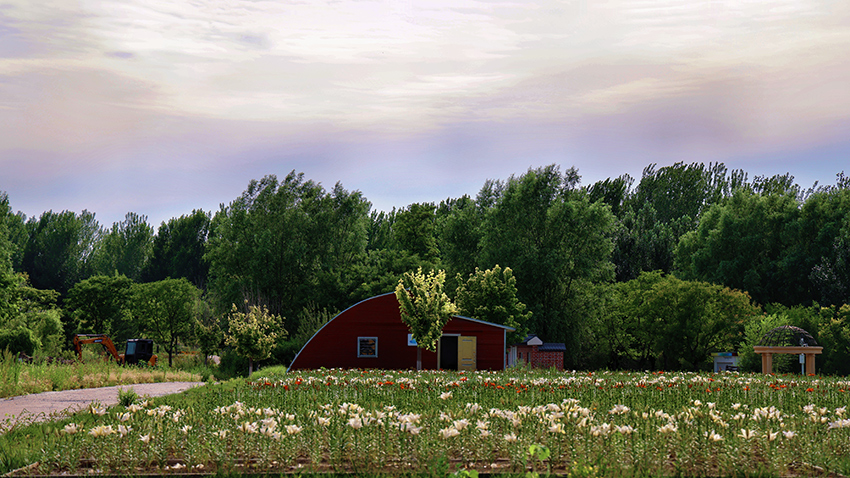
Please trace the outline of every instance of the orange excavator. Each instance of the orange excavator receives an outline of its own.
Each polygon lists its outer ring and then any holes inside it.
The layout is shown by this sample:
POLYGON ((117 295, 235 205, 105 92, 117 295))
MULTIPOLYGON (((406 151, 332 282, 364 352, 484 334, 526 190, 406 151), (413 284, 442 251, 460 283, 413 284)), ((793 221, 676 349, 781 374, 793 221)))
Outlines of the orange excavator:
POLYGON ((82 362, 82 345, 87 344, 101 344, 106 351, 112 356, 118 364, 146 364, 151 366, 155 366, 157 361, 157 357, 153 352, 153 340, 147 339, 129 339, 126 344, 125 353, 119 355, 119 353, 109 336, 105 334, 76 334, 73 339, 73 343, 79 359, 82 362))

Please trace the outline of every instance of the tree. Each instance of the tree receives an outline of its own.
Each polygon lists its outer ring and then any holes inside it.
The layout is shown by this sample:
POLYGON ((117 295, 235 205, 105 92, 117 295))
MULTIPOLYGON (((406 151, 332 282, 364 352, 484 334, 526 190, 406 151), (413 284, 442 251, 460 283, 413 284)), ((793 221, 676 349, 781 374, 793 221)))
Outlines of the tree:
POLYGON ((365 254, 369 204, 359 192, 348 192, 338 183, 329 194, 317 183, 305 180, 303 175, 292 172, 282 182, 272 175, 257 181, 251 181, 242 196, 218 212, 212 221, 206 258, 210 264, 210 289, 220 305, 244 302, 247 298, 250 303, 266 305, 271 313, 295 318, 301 308, 311 301, 338 309, 349 301, 342 274, 365 254))
POLYGON ((183 215, 178 218, 173 218, 160 225, 156 236, 153 240, 152 255, 142 276, 146 282, 161 280, 167 278, 185 278, 201 289, 205 289, 209 272, 209 265, 204 256, 208 238, 211 219, 209 214, 201 210, 195 210, 189 215, 183 215))
POLYGON ((808 274, 811 270, 811 265, 801 271, 798 267, 789 267, 788 252, 797 239, 797 219, 799 212, 796 198, 788 194, 759 195, 740 188, 725 202, 713 205, 701 218, 697 229, 686 234, 681 238, 675 252, 675 268, 683 279, 705 281, 749 292, 756 301, 762 304, 776 302, 788 304, 799 303, 808 295, 808 274))
POLYGON ((562 174, 555 165, 531 170, 519 178, 511 177, 505 185, 490 188, 499 194, 486 216, 481 247, 481 268, 490 268, 498 264, 512 269, 517 280, 518 297, 533 313, 529 326, 533 332, 550 341, 562 341, 573 354, 568 360, 578 357, 583 338, 580 333, 584 316, 573 312, 584 309, 577 289, 584 284, 608 281, 613 278, 613 265, 610 259, 613 246, 611 238, 614 225, 614 217, 607 206, 599 202, 591 203, 585 194, 575 189, 579 179, 577 172, 573 168, 562 174))
POLYGON ((126 312, 130 306, 131 292, 134 282, 125 276, 121 275, 95 275, 74 285, 68 293, 65 302, 66 314, 72 319, 74 332, 83 333, 100 333, 114 335, 113 338, 116 343, 132 338, 138 333, 138 324, 126 316, 126 312))
POLYGON ((284 319, 279 316, 270 313, 265 306, 250 306, 247 313, 239 311, 235 304, 233 304, 228 323, 229 332, 225 340, 226 345, 233 346, 238 355, 248 358, 249 362, 248 376, 252 374, 255 362, 268 358, 277 342, 277 339, 285 337, 287 333, 283 326, 284 319))
POLYGON ((469 275, 465 282, 458 273, 459 286, 456 295, 455 302, 461 315, 477 319, 508 326, 517 330, 508 335, 508 343, 516 343, 525 338, 528 332, 526 324, 530 319, 532 314, 526 310, 526 306, 517 299, 516 279, 513 275, 513 271, 509 268, 503 269, 497 264, 494 268, 483 271, 476 268, 475 273, 469 275))
POLYGON ((79 216, 67 210, 57 214, 51 211, 43 213, 38 220, 31 218, 26 225, 29 236, 22 259, 22 270, 28 274, 33 287, 40 289, 52 289, 64 295, 73 285, 91 275, 93 268, 92 259, 95 253, 101 231, 94 214, 84 210, 79 216))
POLYGON ((443 285, 445 281, 445 271, 436 272, 432 271, 425 274, 420 267, 415 273, 406 272, 395 288, 395 294, 399 302, 401 320, 408 326, 417 345, 417 369, 421 370, 421 352, 423 348, 435 353, 445 325, 458 310, 443 291, 443 285))
POLYGON ((0 326, 5 324, 19 315, 20 304, 19 303, 20 298, 17 291, 21 281, 20 277, 13 272, 11 257, 14 246, 8 238, 9 233, 9 229, 7 224, 11 215, 11 210, 8 203, 8 198, 5 192, 0 191, 0 326))
POLYGON ((656 271, 643 273, 635 280, 619 284, 616 310, 611 314, 609 332, 615 335, 616 350, 635 362, 636 367, 643 369, 658 366, 667 369, 680 369, 693 370, 706 362, 711 351, 734 349, 748 319, 759 314, 759 310, 752 304, 751 299, 746 293, 720 286, 696 281, 685 281, 656 271))
POLYGON ((195 322, 196 302, 200 297, 201 291, 185 279, 167 279, 151 283, 135 284, 132 291, 132 309, 133 315, 145 332, 161 346, 165 349, 169 356, 169 368, 173 363, 173 356, 180 342, 191 339, 192 328, 195 322))
POLYGON ((415 202, 396 214, 393 229, 394 236, 401 249, 417 255, 424 262, 435 262, 440 254, 437 246, 436 233, 435 205, 428 203, 420 204, 415 202))
POLYGON ((485 210, 479 207, 473 199, 465 195, 458 199, 443 201, 438 210, 438 219, 437 232, 441 254, 441 261, 447 269, 447 289, 456 290, 459 282, 452 284, 457 278, 459 274, 464 277, 474 272, 480 260, 480 252, 479 248, 482 237, 482 227, 485 210))
POLYGON ((194 340, 204 358, 204 365, 207 365, 208 357, 214 354, 220 350, 225 338, 219 319, 215 316, 206 300, 199 300, 197 303, 198 311, 197 309, 194 325, 194 340))
POLYGON ((146 216, 128 212, 123 221, 114 223, 111 229, 103 233, 95 260, 96 271, 102 274, 122 274, 135 281, 142 280, 142 270, 146 267, 152 253, 154 230, 147 222, 146 216))

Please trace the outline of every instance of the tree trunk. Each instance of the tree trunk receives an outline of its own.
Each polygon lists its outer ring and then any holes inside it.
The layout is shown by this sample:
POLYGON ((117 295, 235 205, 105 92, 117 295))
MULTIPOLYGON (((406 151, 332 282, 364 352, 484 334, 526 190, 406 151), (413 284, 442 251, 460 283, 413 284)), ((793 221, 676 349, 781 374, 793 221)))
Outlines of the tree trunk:
POLYGON ((417 347, 417 370, 420 371, 422 370, 422 364, 421 351, 422 351, 421 347, 417 347))
POLYGON ((249 356, 249 370, 248 377, 250 378, 252 374, 253 370, 253 362, 251 358, 249 356))

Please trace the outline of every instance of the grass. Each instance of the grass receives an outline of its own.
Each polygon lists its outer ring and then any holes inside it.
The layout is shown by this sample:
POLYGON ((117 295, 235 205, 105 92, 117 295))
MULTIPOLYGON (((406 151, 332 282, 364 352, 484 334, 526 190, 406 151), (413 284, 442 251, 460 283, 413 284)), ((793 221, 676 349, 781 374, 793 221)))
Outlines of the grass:
POLYGON ((84 362, 73 362, 69 364, 57 363, 38 363, 28 364, 17 360, 15 356, 5 353, 0 356, 0 398, 50 391, 101 387, 108 386, 177 381, 200 381, 208 378, 211 373, 205 373, 209 370, 197 365, 188 371, 177 368, 170 369, 166 366, 160 365, 156 367, 139 367, 119 366, 113 362, 93 357, 84 362))
POLYGON ((546 473, 551 472, 575 477, 710 476, 780 476, 831 473, 850 474, 850 420, 846 408, 850 383, 838 378, 734 374, 642 373, 559 373, 551 371, 518 371, 469 373, 332 370, 293 374, 264 369, 249 380, 231 380, 145 403, 94 410, 61 421, 15 430, 0 438, 0 472, 38 463, 27 472, 46 474, 99 472, 117 474, 174 473, 310 473, 397 474, 546 473))

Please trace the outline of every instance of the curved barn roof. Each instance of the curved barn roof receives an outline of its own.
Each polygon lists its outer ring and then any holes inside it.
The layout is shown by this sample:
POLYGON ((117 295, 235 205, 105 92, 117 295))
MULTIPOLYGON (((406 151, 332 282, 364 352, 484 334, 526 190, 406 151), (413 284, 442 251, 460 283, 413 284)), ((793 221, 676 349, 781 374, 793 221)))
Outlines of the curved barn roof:
MULTIPOLYGON (((408 330, 401 320, 398 304, 393 291, 363 300, 347 308, 322 326, 305 344, 295 357, 289 369, 314 368, 314 364, 318 362, 317 355, 326 358, 327 363, 335 363, 343 353, 348 353, 348 347, 353 345, 344 342, 355 336, 376 336, 380 334, 390 339, 383 339, 379 345, 379 351, 399 356, 404 360, 411 350, 415 357, 415 347, 408 347, 406 338, 408 330), (399 346, 400 336, 403 340, 403 346, 399 346)), ((515 331, 512 327, 457 315, 443 328, 446 334, 456 334, 473 329, 498 329, 498 336, 503 337, 504 333, 515 331)), ((369 362, 381 366, 387 365, 387 360, 382 356, 382 360, 369 362)))

